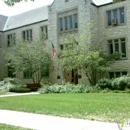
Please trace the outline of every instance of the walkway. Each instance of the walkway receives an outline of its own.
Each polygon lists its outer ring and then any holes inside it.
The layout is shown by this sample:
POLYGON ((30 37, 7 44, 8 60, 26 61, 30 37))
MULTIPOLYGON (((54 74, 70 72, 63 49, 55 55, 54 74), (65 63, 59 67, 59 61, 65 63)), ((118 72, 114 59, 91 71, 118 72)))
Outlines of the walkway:
POLYGON ((0 97, 5 97, 14 96, 18 96, 27 95, 36 94, 40 94, 37 92, 32 92, 28 93, 8 93, 5 95, 0 95, 0 97))
MULTIPOLYGON (((17 126, 21 126, 27 128, 29 128, 35 130, 119 130, 117 123, 109 123, 94 121, 85 120, 81 119, 65 118, 61 117, 57 117, 45 115, 36 114, 21 112, 12 111, 8 110, 0 110, 0 123, 2 123, 17 126)), ((37 93, 28 93, 24 94, 13 94, 1 96, 0 97, 14 96, 32 94, 39 94, 37 93)))
POLYGON ((44 115, 36 114, 21 112, 12 111, 6 110, 0 110, 0 123, 3 123, 12 125, 17 126, 21 126, 26 128, 30 128, 34 130, 119 130, 117 124, 111 123, 100 122, 94 121, 84 120, 80 119, 66 118, 57 117, 44 115))

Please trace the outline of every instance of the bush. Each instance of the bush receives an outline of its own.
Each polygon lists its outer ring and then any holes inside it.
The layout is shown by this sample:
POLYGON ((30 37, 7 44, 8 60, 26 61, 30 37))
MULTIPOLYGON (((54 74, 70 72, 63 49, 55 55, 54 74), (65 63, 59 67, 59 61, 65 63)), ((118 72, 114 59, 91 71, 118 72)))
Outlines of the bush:
POLYGON ((16 87, 15 86, 15 85, 9 82, 0 81, 0 91, 4 92, 8 92, 10 88, 16 87))
POLYGON ((115 90, 123 90, 128 87, 129 89, 130 77, 126 76, 121 76, 123 77, 115 78, 112 82, 112 88, 115 90))
POLYGON ((17 86, 18 87, 20 87, 22 85, 20 81, 21 80, 19 80, 15 78, 14 79, 12 78, 6 78, 2 81, 0 81, 0 91, 4 92, 8 92, 10 88, 13 88, 17 86))
POLYGON ((28 88, 26 87, 16 87, 14 88, 10 88, 9 91, 12 92, 23 93, 32 91, 28 88))
POLYGON ((107 89, 105 88, 112 89, 111 81, 112 82, 110 79, 104 78, 102 79, 100 79, 96 85, 96 86, 101 88, 102 89, 107 89))
POLYGON ((42 87, 38 90, 40 94, 41 92, 41 94, 48 93, 88 93, 95 90, 96 91, 99 89, 96 87, 91 86, 82 84, 81 83, 76 85, 68 83, 63 82, 62 85, 54 84, 55 85, 50 85, 50 86, 46 84, 42 85, 42 87))

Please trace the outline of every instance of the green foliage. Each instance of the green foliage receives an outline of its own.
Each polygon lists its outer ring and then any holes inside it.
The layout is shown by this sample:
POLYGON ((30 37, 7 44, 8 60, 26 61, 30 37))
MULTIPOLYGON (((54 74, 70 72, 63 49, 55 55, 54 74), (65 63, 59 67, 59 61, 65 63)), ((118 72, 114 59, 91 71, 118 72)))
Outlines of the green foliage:
POLYGON ((123 90, 128 87, 129 89, 130 77, 126 76, 121 76, 123 77, 115 78, 112 82, 112 89, 117 90, 123 90))
MULTIPOLYGON (((79 118, 89 120, 105 121, 110 122, 118 122, 121 117, 125 117, 125 118, 129 119, 130 111, 130 94, 118 93, 71 93, 66 93, 62 94, 43 94, 45 95, 39 94, 30 95, 18 96, 14 96, 10 97, 0 98, 0 109, 11 110, 16 111, 20 111, 32 113, 50 115, 64 117, 79 118)), ((11 129, 6 129, 9 130, 11 129)))
POLYGON ((71 36, 65 37, 63 45, 64 50, 61 50, 60 55, 58 59, 58 62, 59 66, 65 70, 71 70, 77 68, 85 73, 91 85, 95 85, 99 79, 101 79, 104 75, 104 74, 110 70, 110 65, 115 62, 115 60, 119 59, 120 54, 118 53, 114 53, 110 55, 107 55, 103 48, 104 46, 104 39, 98 39, 95 33, 96 31, 94 25, 90 24, 87 24, 87 25, 83 27, 87 29, 85 30, 84 28, 83 33, 82 35, 78 37, 71 36))
POLYGON ((28 88, 26 87, 13 87, 15 88, 10 88, 9 91, 12 92, 23 93, 32 91, 28 88))
MULTIPOLYGON (((13 6, 17 3, 22 1, 27 2, 29 0, 3 0, 5 4, 7 4, 9 6, 13 6)), ((33 1, 35 0, 31 0, 29 1, 33 1)))
POLYGON ((1 124, 0 122, 0 129, 3 130, 33 130, 31 129, 21 127, 15 126, 5 124, 1 124))
POLYGON ((96 86, 101 88, 102 89, 103 89, 116 90, 112 92, 121 92, 122 90, 125 91, 123 90, 127 91, 126 90, 128 91, 130 87, 130 77, 128 76, 124 76, 126 75, 123 76, 118 78, 112 79, 102 78, 104 79, 99 80, 97 84, 96 85, 96 86))
POLYGON ((96 85, 97 86, 101 88, 102 89, 107 89, 105 88, 112 89, 112 85, 111 84, 112 80, 111 79, 103 78, 104 79, 100 79, 96 85))
POLYGON ((101 93, 107 93, 112 92, 110 89, 106 88, 102 90, 101 89, 101 93))
POLYGON ((15 78, 6 78, 2 81, 0 81, 0 91, 4 92, 8 92, 10 88, 19 87, 23 84, 22 83, 19 79, 15 78))
POLYGON ((31 77, 33 81, 33 83, 40 83, 41 80, 43 76, 44 75, 46 74, 50 67, 51 59, 48 53, 45 49, 46 49, 46 43, 45 45, 44 40, 36 40, 31 42, 27 41, 29 42, 21 41, 17 41, 17 42, 11 49, 13 50, 9 52, 5 51, 5 58, 8 62, 9 61, 7 65, 13 68, 15 68, 16 73, 22 71, 24 72, 29 71, 31 77))
POLYGON ((0 91, 4 92, 8 92, 10 88, 12 88, 16 86, 14 83, 13 79, 11 78, 6 78, 2 81, 0 81, 0 91))
POLYGON ((46 85, 48 84, 42 85, 42 86, 39 90, 38 89, 39 93, 43 94, 48 93, 88 93, 93 91, 93 93, 95 89, 95 93, 99 88, 87 85, 81 84, 81 83, 76 85, 68 83, 63 82, 63 84, 61 85, 56 84, 52 85, 46 85))

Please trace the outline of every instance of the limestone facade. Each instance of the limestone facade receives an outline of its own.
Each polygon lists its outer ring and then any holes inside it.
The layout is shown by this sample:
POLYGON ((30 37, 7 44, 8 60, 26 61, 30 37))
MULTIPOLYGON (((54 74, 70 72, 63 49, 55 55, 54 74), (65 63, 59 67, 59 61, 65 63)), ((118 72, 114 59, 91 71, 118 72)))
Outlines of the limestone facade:
MULTIPOLYGON (((43 26, 47 25, 48 27, 48 39, 46 40, 48 52, 51 56, 52 50, 51 43, 53 43, 57 53, 58 55, 60 48, 64 42, 64 38, 68 35, 77 37, 83 34, 86 28, 86 23, 89 23, 94 22, 94 27, 97 28, 95 32, 96 36, 96 37, 100 38, 105 37, 104 48, 108 54, 111 48, 114 52, 117 47, 121 52, 123 47, 126 52, 126 57, 124 57, 119 60, 113 65, 111 67, 111 73, 114 73, 114 76, 127 72, 129 75, 130 73, 130 58, 129 60, 130 54, 130 27, 129 22, 130 24, 130 18, 129 14, 130 10, 130 0, 126 0, 115 4, 111 3, 100 5, 93 4, 91 0, 54 0, 54 2, 49 6, 48 7, 47 17, 40 21, 36 21, 30 24, 25 24, 27 25, 21 26, 20 25, 15 28, 7 29, 7 28, 0 31, 0 60, 1 58, 0 67, 0 79, 7 77, 7 66, 5 66, 6 62, 3 57, 2 51, 3 49, 7 49, 11 48, 7 46, 7 35, 15 33, 16 40, 17 39, 21 39, 22 37, 22 31, 32 29, 32 39, 36 39, 40 37, 40 27, 43 26), (71 29, 71 26, 75 26, 76 22, 71 25, 71 21, 67 23, 68 28, 64 27, 63 26, 63 31, 61 31, 60 18, 62 18, 64 22, 62 23, 65 24, 65 20, 66 16, 69 20, 76 18, 77 18, 78 27, 71 29), (118 17, 116 22, 114 26, 112 22, 112 26, 108 26, 108 11, 111 11, 111 23, 115 17, 118 17), (123 24, 119 24, 119 20, 121 19, 121 14, 124 15, 124 20, 123 24), (110 49, 108 46, 108 41, 113 41, 113 46, 112 44, 110 49), (118 38, 119 45, 115 44, 115 42, 118 38), (115 14, 114 15, 114 10, 118 10, 115 14), (122 40, 123 39, 125 39, 125 43, 122 40), (121 42, 123 42, 124 43, 122 46, 121 42), (119 9, 122 9, 123 7, 123 11, 119 9)), ((63 69, 58 68, 57 61, 56 63, 57 56, 56 58, 52 58, 53 62, 53 64, 51 68, 50 69, 49 77, 45 78, 46 79, 53 83, 57 83, 61 84, 64 78, 64 74, 62 70, 63 69)), ((88 83, 88 81, 84 73, 80 72, 78 78, 78 82, 88 83)), ((16 77, 23 79, 23 77, 22 73, 20 74, 16 74, 16 77)), ((5 24, 5 26, 7 26, 8 20, 7 20, 5 24)), ((28 80, 24 79, 25 82, 29 82, 28 80)), ((47 14, 42 14, 45 15, 47 14)))

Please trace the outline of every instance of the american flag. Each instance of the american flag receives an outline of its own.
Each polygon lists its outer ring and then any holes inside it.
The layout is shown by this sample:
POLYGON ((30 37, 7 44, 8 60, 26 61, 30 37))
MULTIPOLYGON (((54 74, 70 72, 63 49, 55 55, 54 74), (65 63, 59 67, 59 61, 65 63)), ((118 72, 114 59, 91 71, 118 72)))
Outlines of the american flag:
POLYGON ((51 43, 52 45, 52 57, 54 58, 56 55, 56 51, 54 47, 53 43, 51 43))

